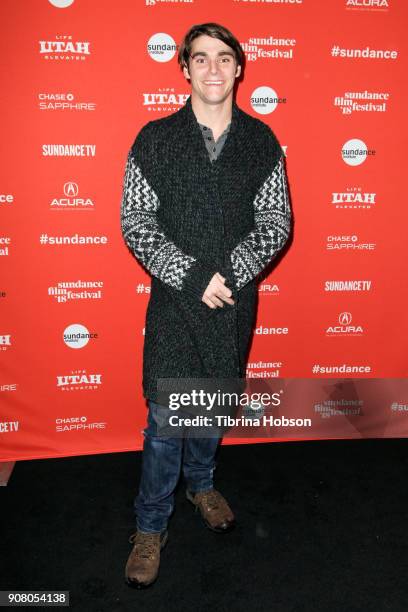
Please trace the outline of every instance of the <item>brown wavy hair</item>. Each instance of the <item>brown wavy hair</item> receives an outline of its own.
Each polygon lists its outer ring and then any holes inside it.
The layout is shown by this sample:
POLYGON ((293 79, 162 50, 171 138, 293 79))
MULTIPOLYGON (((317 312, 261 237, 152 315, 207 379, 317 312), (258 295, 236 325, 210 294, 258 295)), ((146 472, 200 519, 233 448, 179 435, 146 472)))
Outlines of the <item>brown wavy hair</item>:
POLYGON ((228 29, 221 25, 213 22, 210 22, 202 24, 197 24, 192 26, 185 35, 178 51, 178 61, 181 71, 185 65, 188 69, 191 52, 192 42, 198 37, 202 35, 206 35, 220 40, 230 47, 233 51, 237 64, 241 66, 241 73, 243 69, 245 60, 245 55, 241 46, 237 39, 228 29))

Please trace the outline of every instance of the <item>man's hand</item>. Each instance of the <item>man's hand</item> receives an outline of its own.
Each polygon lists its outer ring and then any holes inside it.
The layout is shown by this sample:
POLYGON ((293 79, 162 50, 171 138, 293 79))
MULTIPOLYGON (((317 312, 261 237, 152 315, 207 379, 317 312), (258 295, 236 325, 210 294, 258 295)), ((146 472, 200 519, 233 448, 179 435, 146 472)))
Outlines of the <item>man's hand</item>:
POLYGON ((224 307, 224 302, 234 306, 235 301, 231 298, 232 292, 229 288, 225 286, 225 278, 219 272, 215 273, 207 287, 202 297, 202 301, 211 308, 224 307))

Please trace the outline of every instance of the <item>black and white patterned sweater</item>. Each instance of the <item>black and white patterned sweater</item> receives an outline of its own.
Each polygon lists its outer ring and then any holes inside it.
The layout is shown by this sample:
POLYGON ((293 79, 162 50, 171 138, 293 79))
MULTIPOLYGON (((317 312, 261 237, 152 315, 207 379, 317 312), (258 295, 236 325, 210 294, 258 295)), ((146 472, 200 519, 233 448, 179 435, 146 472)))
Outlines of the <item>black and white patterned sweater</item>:
POLYGON ((262 121, 246 113, 233 102, 231 123, 227 138, 217 159, 211 162, 189 98, 180 110, 168 116, 148 122, 140 131, 128 153, 124 177, 120 219, 123 237, 128 247, 152 277, 150 296, 146 314, 143 356, 143 392, 145 397, 157 401, 157 383, 159 379, 180 378, 244 378, 248 346, 256 313, 256 277, 284 246, 289 237, 292 219, 283 152, 272 130, 262 121), (201 299, 210 280, 217 271, 227 278, 226 284, 232 291, 235 304, 211 309, 201 299))

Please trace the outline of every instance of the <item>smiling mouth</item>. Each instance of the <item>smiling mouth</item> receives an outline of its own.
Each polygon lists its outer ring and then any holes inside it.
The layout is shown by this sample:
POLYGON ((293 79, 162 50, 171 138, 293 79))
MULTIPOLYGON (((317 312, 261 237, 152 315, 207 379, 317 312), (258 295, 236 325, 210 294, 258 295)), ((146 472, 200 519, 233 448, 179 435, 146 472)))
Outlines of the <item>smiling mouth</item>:
POLYGON ((222 81, 204 81, 204 84, 209 85, 222 85, 222 81))

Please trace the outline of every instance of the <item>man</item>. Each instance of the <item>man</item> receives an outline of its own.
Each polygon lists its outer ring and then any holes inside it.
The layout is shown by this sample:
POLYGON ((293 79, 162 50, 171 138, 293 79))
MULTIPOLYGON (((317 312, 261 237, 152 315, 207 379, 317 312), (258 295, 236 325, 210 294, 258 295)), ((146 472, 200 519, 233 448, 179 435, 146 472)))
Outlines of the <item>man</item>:
POLYGON ((143 360, 143 392, 148 401, 148 426, 145 430, 139 493, 135 500, 137 530, 129 539, 134 544, 125 569, 127 585, 140 588, 152 585, 158 574, 161 550, 167 541, 168 520, 174 508, 174 490, 182 469, 187 485, 186 497, 200 512, 206 526, 218 533, 225 533, 235 525, 234 516, 226 500, 213 486, 214 457, 220 438, 187 438, 159 436, 158 431, 169 406, 159 403, 158 383, 165 379, 185 379, 208 378, 238 379, 244 377, 247 351, 255 314, 257 290, 256 277, 284 246, 290 233, 291 215, 282 149, 272 131, 265 123, 241 110, 233 99, 235 81, 241 74, 244 58, 240 44, 230 31, 214 22, 193 26, 186 35, 178 53, 179 65, 191 86, 191 95, 180 110, 168 116, 148 122, 139 132, 128 154, 121 210, 121 227, 127 245, 152 276, 150 301, 147 308, 143 360))

